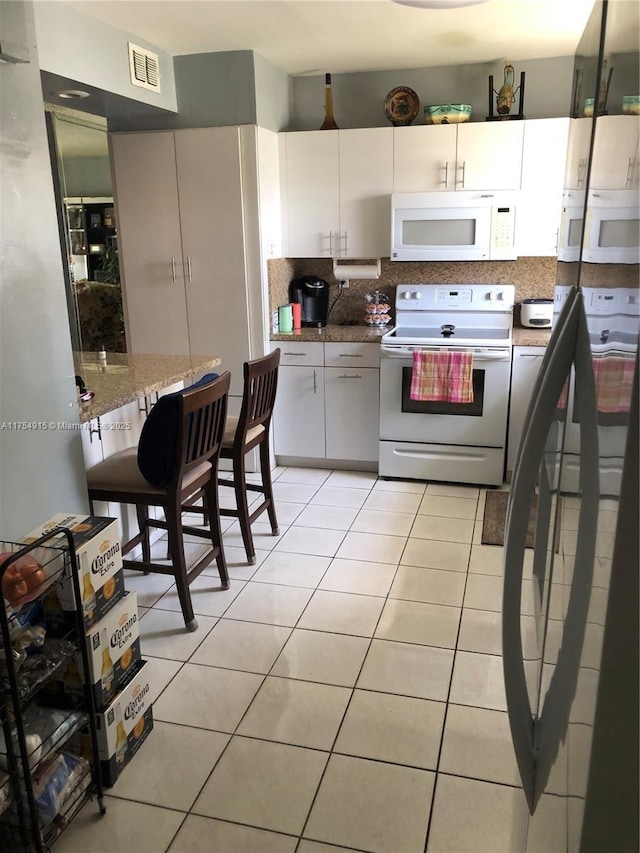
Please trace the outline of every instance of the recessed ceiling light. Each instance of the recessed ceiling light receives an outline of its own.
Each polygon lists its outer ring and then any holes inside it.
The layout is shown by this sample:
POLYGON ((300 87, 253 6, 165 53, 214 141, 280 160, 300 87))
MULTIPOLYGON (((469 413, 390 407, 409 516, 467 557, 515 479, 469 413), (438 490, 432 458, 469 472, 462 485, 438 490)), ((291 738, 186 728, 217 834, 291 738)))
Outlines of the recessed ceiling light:
POLYGON ((83 90, 66 90, 58 93, 58 97, 65 99, 80 99, 89 97, 90 93, 83 90))
POLYGON ((417 8, 441 10, 445 10, 460 7, 465 7, 487 2, 487 0, 391 0, 398 4, 417 8))

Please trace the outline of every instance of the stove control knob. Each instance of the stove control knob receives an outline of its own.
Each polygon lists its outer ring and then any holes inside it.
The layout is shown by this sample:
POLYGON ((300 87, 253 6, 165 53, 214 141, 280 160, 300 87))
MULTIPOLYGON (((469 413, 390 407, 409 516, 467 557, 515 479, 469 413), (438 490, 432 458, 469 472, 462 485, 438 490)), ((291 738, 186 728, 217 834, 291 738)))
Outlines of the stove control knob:
POLYGON ((401 298, 406 299, 410 299, 411 297, 411 292, 409 291, 403 291, 401 294, 401 298))
POLYGON ((504 295, 503 291, 496 290, 488 292, 486 298, 490 301, 504 301, 504 295))
POLYGON ((422 295, 421 293, 416 291, 412 294, 412 298, 417 300, 421 299, 422 295))

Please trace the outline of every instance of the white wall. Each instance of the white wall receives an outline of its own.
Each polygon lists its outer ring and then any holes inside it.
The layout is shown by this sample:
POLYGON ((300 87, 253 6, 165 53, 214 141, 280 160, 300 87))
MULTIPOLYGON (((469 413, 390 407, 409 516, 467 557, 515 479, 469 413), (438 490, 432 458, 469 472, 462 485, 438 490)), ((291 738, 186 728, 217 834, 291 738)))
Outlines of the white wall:
POLYGON ((0 536, 6 540, 19 537, 57 512, 83 512, 88 510, 80 433, 66 430, 11 429, 12 422, 43 423, 78 422, 72 353, 37 55, 32 3, 21 0, 0 3, 0 28, 3 51, 29 57, 28 64, 2 65, 0 76, 0 101, 2 105, 2 123, 0 129, 0 173, 2 177, 0 216, 0 451, 0 536))
POLYGON ((33 3, 40 68, 45 71, 157 107, 175 111, 177 107, 172 57, 139 37, 83 14, 76 8, 60 2, 41 1, 33 3), (128 55, 128 41, 158 54, 161 86, 161 92, 154 92, 131 84, 128 55))

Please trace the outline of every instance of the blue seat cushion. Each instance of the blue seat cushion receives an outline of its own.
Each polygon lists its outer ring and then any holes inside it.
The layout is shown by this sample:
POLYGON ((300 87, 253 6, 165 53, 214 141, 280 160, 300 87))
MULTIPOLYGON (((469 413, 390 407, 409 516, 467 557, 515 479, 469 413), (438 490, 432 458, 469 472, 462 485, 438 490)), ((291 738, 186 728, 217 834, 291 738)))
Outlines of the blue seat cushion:
POLYGON ((138 444, 137 460, 139 469, 145 479, 156 488, 166 488, 170 482, 176 449, 179 421, 179 397, 186 390, 192 390, 207 384, 218 378, 219 374, 209 373, 195 383, 180 391, 161 396, 149 413, 142 430, 138 444))

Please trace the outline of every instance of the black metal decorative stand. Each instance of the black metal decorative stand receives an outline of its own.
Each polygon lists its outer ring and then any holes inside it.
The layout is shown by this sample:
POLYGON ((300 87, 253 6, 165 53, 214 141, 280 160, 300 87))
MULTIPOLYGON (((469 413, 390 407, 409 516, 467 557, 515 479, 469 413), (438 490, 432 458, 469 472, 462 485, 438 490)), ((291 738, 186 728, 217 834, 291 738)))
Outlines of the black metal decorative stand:
POLYGON ((494 96, 496 93, 494 89, 494 76, 490 74, 488 84, 489 108, 489 114, 486 118, 486 121, 498 121, 521 120, 525 119, 524 109, 525 75, 524 71, 520 73, 520 84, 513 95, 518 94, 518 113, 511 112, 502 114, 494 115, 494 96))

